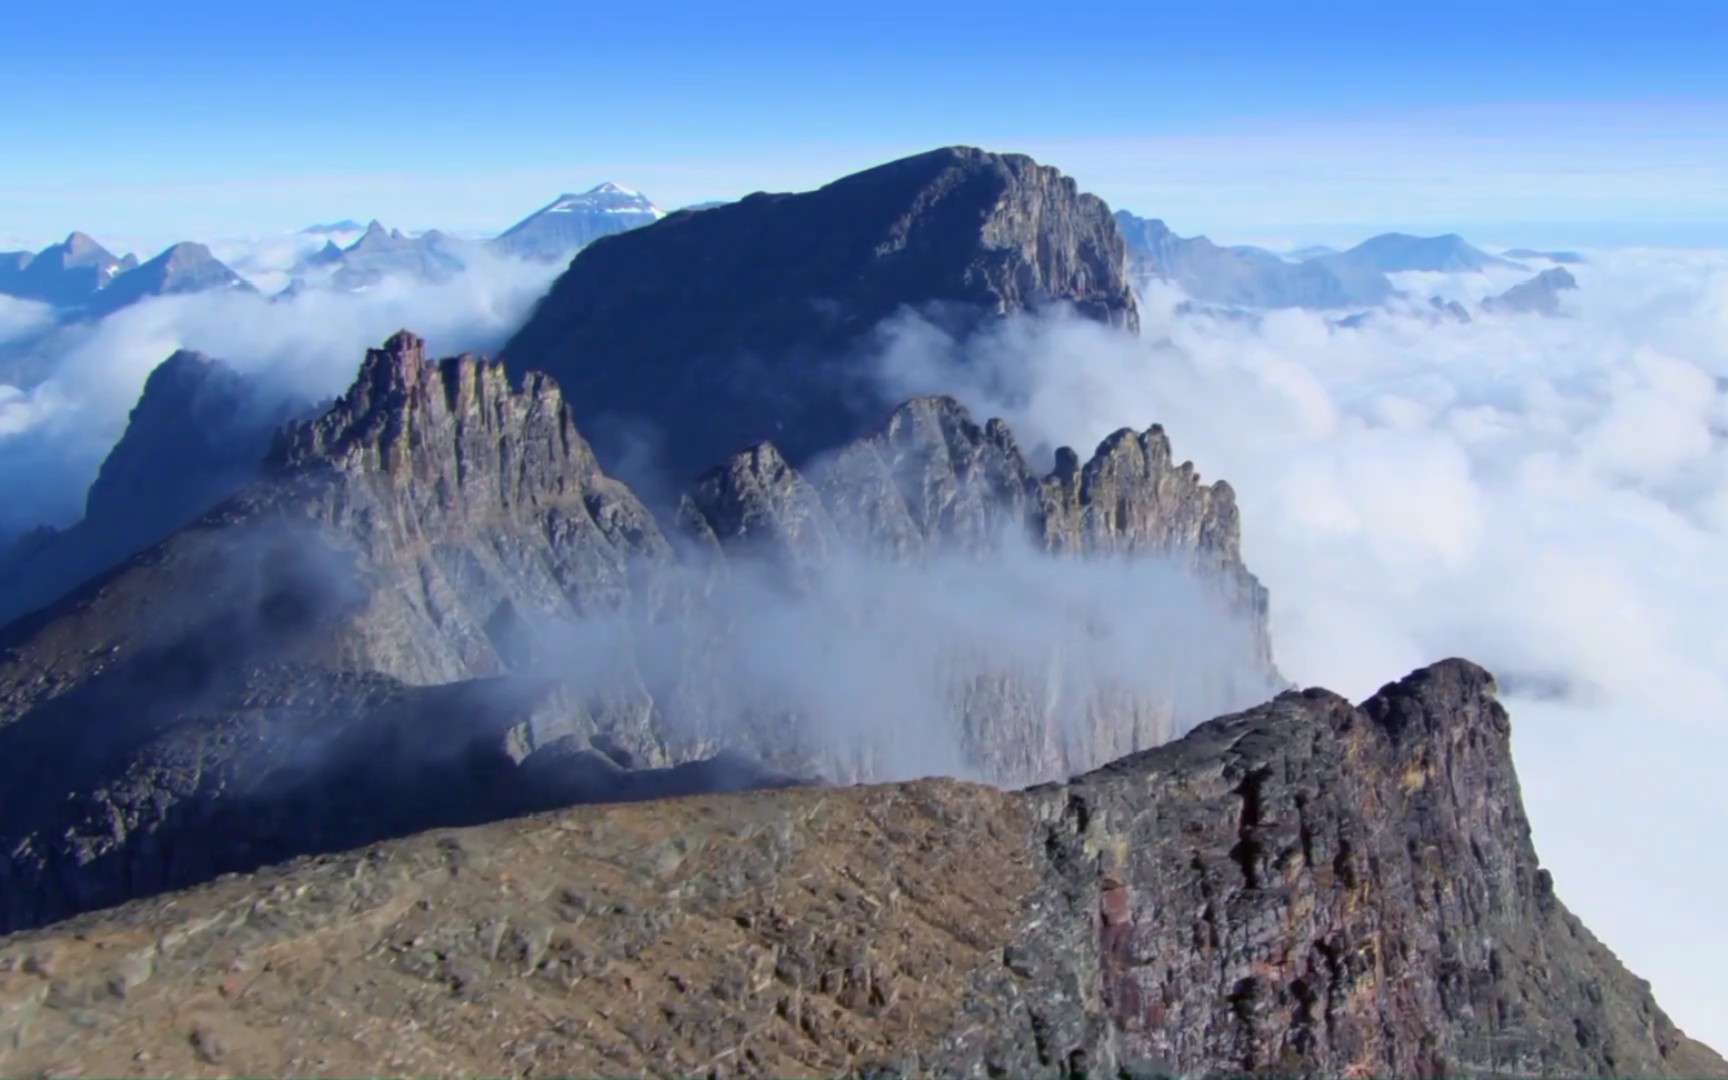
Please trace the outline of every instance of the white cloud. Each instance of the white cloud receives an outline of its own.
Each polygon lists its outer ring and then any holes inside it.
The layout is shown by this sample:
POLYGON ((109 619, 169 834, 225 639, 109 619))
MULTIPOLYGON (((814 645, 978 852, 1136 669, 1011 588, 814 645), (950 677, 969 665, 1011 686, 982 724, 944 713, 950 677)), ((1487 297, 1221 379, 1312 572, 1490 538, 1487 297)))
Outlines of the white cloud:
POLYGON ((43 329, 51 323, 53 318, 52 309, 48 305, 0 294, 0 346, 26 337, 43 329))
MULTIPOLYGON (((1237 487, 1244 515, 1244 557, 1270 588, 1276 658, 1289 677, 1361 698, 1412 668, 1455 654, 1478 660, 1501 676, 1515 726, 1515 751, 1539 849, 1567 903, 1656 990, 1662 1003, 1693 1035, 1728 1046, 1728 995, 1716 973, 1728 964, 1715 898, 1728 891, 1728 866, 1708 855, 1728 801, 1715 774, 1728 748, 1728 465, 1728 254, 1612 252, 1577 270, 1576 319, 1480 316, 1467 326, 1392 315, 1351 330, 1330 330, 1318 314, 1274 312, 1257 328, 1169 316, 1170 294, 1148 296, 1144 342, 1075 322, 1018 323, 963 357, 923 327, 893 335, 883 367, 899 392, 958 381, 984 410, 1007 417, 1026 445, 1089 447, 1114 428, 1163 422, 1178 453, 1237 487)), ((1447 295, 1478 296, 1504 284, 1472 275, 1421 283, 1447 295)))
MULTIPOLYGON (((0 538, 36 523, 65 524, 81 514, 84 493, 103 457, 120 435, 150 371, 177 348, 191 348, 221 358, 242 370, 263 373, 289 391, 314 400, 340 393, 351 382, 363 352, 400 328, 414 329, 439 353, 496 348, 516 326, 561 268, 480 255, 454 280, 434 285, 393 278, 356 294, 313 290, 279 301, 261 295, 218 292, 152 299, 124 309, 95 324, 63 326, 36 349, 46 357, 49 375, 33 387, 0 389, 0 485, 10 496, 0 512, 0 538)), ((256 257, 263 266, 282 254, 265 250, 256 257)))

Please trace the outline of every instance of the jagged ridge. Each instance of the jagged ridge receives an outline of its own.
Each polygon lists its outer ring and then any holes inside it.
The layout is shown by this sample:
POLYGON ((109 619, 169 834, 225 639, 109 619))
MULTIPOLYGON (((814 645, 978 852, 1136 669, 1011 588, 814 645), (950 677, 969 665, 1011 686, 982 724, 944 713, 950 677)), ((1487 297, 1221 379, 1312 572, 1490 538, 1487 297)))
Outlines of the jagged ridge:
MULTIPOLYGON (((602 473, 553 380, 535 375, 514 388, 500 365, 465 356, 434 363, 406 331, 367 355, 354 385, 320 417, 288 424, 273 441, 261 479, 198 521, 49 609, 0 631, 0 812, 15 905, 1 914, 14 927, 292 854, 394 835, 434 821, 481 820, 522 804, 498 793, 523 781, 513 770, 556 743, 648 767, 670 767, 735 747, 786 772, 881 777, 884 734, 821 735, 819 705, 765 693, 736 671, 738 658, 762 655, 738 619, 779 600, 751 577, 761 550, 728 521, 763 513, 745 492, 694 491, 684 525, 704 524, 708 542, 681 556, 631 491, 602 473), (330 730, 350 725, 362 739, 424 688, 491 678, 505 704, 466 735, 430 723, 412 754, 385 738, 400 763, 367 783, 340 773, 356 797, 423 807, 435 792, 469 790, 449 813, 347 818, 318 770, 255 795, 271 746, 327 744, 330 730), (457 785, 439 761, 509 759, 457 785), (71 801, 37 795, 71 790, 92 796, 71 801)), ((880 435, 841 452, 818 477, 812 512, 834 539, 822 556, 863 558, 881 566, 956 551, 983 558, 1010 528, 1051 554, 1165 553, 1202 570, 1246 604, 1243 670, 1266 672, 1262 592, 1238 561, 1234 502, 1226 485, 1201 486, 1188 467, 1173 469, 1162 433, 1114 435, 1083 469, 1071 453, 1048 480, 1032 474, 999 421, 980 427, 951 399, 921 399, 896 412, 880 435)), ((1023 670, 987 655, 955 670, 957 688, 932 723, 950 724, 962 767, 1005 782, 1057 777, 1171 737, 1177 726, 1168 690, 1123 688, 1095 701, 1060 687, 1072 650, 1064 644, 1023 670)), ((791 567, 803 556, 784 546, 772 562, 791 567)), ((815 490, 785 467, 787 491, 815 490)))

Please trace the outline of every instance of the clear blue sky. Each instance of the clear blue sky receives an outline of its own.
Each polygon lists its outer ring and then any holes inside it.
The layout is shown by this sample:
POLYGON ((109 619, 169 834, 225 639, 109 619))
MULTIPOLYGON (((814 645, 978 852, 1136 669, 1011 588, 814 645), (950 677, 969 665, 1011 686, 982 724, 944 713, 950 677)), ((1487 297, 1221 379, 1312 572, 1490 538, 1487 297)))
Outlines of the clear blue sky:
POLYGON ((634 184, 664 204, 805 186, 906 151, 957 142, 1028 151, 1064 168, 1113 203, 1228 237, 1368 224, 1645 227, 1728 221, 1728 2, 1264 3, 919 3, 879 0, 835 13, 812 3, 656 4, 417 0, 139 3, 18 0, 0 21, 8 93, 0 106, 0 238, 35 242, 77 227, 147 241, 289 228, 318 218, 377 216, 406 227, 495 228, 555 194, 610 178, 634 184))

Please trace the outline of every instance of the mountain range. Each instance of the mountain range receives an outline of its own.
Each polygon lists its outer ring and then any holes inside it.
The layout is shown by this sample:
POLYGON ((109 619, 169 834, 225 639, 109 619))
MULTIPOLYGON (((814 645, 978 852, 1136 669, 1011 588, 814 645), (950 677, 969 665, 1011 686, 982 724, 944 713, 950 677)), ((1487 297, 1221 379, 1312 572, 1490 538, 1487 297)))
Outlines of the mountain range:
POLYGON ((334 403, 288 402, 210 359, 180 353, 157 370, 90 496, 83 565, 118 560, 0 627, 0 943, 0 1068, 8 1072, 489 1073, 1128 1075, 1728 1075, 1728 1063, 1677 1030, 1640 982, 1568 912, 1532 844, 1493 676, 1458 658, 1408 674, 1360 703, 1286 682, 1270 654, 1267 593, 1243 562, 1235 492, 1201 477, 1151 421, 1034 467, 1008 427, 945 395, 883 401, 858 366, 883 322, 914 313, 962 340, 1014 315, 1061 307, 1121 334, 1140 318, 1118 221, 1070 178, 1027 157, 957 146, 889 163, 802 194, 764 194, 595 239, 577 254, 499 359, 431 356, 406 330, 368 352, 334 403), (567 807, 702 792, 649 807, 567 807), (641 469, 641 432, 658 438, 658 470, 641 469))
MULTIPOLYGON (((1262 248, 1242 245, 1222 247, 1204 237, 1182 238, 1161 221, 1118 210, 1114 216, 1127 244, 1131 270, 1138 280, 1158 279, 1177 285, 1194 303, 1193 311, 1211 308, 1259 309, 1302 308, 1321 310, 1375 307, 1400 294, 1388 275, 1407 272, 1480 273, 1489 270, 1525 270, 1525 265, 1476 249, 1455 233, 1425 238, 1398 233, 1379 234, 1344 252, 1325 247, 1309 247, 1285 257, 1262 248)), ((1571 254, 1527 252, 1532 259, 1571 254)))

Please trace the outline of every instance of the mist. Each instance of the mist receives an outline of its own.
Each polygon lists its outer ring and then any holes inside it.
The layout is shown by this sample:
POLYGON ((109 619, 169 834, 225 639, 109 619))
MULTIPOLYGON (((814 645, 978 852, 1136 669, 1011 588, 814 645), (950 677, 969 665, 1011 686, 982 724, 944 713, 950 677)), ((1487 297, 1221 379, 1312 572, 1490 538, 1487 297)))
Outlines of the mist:
POLYGON ((1728 253, 1644 249, 1592 252, 1564 318, 1480 314, 1470 324, 1432 323, 1419 312, 1429 294, 1474 301, 1528 275, 1400 275, 1418 303, 1339 330, 1315 312, 1270 311, 1255 325, 1171 315, 1179 293, 1152 287, 1143 298, 1143 337, 1137 341, 1077 320, 1017 319, 965 349, 913 318, 885 330, 877 371, 890 396, 944 386, 980 412, 1005 416, 1026 447, 1087 446, 1118 426, 1163 422, 1179 455, 1236 487, 1243 518, 1243 559, 1270 589, 1273 651, 1285 676, 1360 698, 1415 667, 1458 654, 1496 673, 1513 720, 1515 753, 1539 852, 1567 903, 1656 990, 1691 1035, 1728 1044, 1728 994, 1716 974, 1728 961, 1714 898, 1728 888, 1728 869, 1713 857, 1714 825, 1728 805, 1714 776, 1728 746, 1728 486, 1728 253))
POLYGON ((653 604, 579 618, 526 619, 516 633, 529 660, 518 671, 560 679, 581 699, 614 703, 636 696, 653 709, 668 741, 701 753, 726 748, 752 753, 781 767, 800 765, 833 780, 896 780, 939 774, 1010 785, 1057 780, 1168 740, 1211 717, 1260 703, 1276 690, 1257 652, 1256 628, 1186 567, 1166 558, 1062 559, 1043 554, 1016 532, 1003 535, 987 554, 949 553, 909 561, 854 547, 797 566, 766 552, 732 552, 721 565, 696 552, 652 577, 653 604))
MULTIPOLYGON (((178 348, 197 349, 257 376, 283 396, 320 401, 343 391, 353 378, 355 358, 397 329, 412 325, 438 353, 493 350, 502 344, 562 268, 501 258, 480 251, 458 277, 436 285, 396 278, 359 292, 309 290, 281 299, 239 292, 213 292, 149 299, 94 322, 48 328, 32 313, 0 305, 0 340, 12 325, 40 335, 28 345, 45 374, 20 386, 0 383, 0 484, 11 496, 0 512, 0 539, 39 524, 65 525, 81 516, 84 495, 103 458, 118 439, 150 371, 178 348)), ((266 248, 247 266, 272 266, 287 256, 266 248)))

